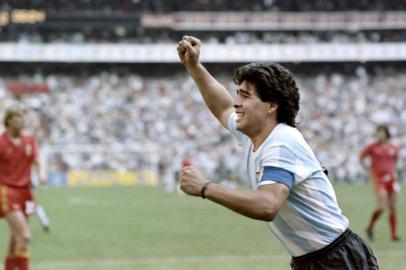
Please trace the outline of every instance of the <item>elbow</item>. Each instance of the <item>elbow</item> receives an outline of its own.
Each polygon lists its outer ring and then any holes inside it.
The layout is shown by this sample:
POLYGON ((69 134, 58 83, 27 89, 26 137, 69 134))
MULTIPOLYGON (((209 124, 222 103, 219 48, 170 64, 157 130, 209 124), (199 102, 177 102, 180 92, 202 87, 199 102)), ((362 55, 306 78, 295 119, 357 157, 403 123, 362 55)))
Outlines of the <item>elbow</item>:
POLYGON ((265 213, 261 216, 260 220, 267 222, 272 222, 275 217, 276 217, 277 213, 273 212, 271 213, 270 211, 269 213, 265 213))
POLYGON ((275 218, 279 211, 279 209, 271 204, 272 203, 265 203, 262 208, 261 212, 258 219, 267 222, 272 222, 274 218, 275 218))

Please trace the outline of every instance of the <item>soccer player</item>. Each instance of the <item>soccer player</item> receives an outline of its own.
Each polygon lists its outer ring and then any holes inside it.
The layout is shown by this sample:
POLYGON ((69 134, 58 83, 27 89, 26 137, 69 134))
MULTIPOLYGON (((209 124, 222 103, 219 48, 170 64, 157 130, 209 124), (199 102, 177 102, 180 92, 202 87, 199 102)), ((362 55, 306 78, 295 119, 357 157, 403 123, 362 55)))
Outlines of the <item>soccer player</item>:
POLYGON ((231 189, 209 181, 193 166, 185 167, 180 174, 181 187, 184 192, 193 196, 201 196, 250 218, 266 221, 270 229, 292 257, 291 265, 292 269, 378 269, 377 261, 372 251, 360 237, 348 229, 349 223, 339 208, 333 188, 312 150, 296 127, 295 118, 299 109, 299 91, 290 72, 279 64, 271 63, 253 63, 238 68, 235 72, 234 80, 238 86, 237 95, 234 100, 227 90, 201 65, 199 58, 201 41, 191 36, 185 36, 178 44, 177 50, 181 61, 197 85, 203 98, 209 109, 223 126, 229 130, 244 147, 247 174, 252 191, 243 191, 231 189))
POLYGON ((40 167, 38 157, 38 149, 36 141, 33 136, 23 133, 24 119, 24 111, 20 108, 16 106, 6 110, 4 119, 4 123, 6 130, 0 135, 0 217, 5 217, 8 224, 10 235, 8 250, 4 263, 5 270, 25 270, 29 269, 29 255, 28 248, 31 235, 27 217, 29 211, 33 212, 34 204, 34 199, 31 190, 31 168, 33 165, 39 176, 40 183, 45 184, 45 178, 40 172, 40 167))
POLYGON ((397 146, 390 141, 391 135, 388 126, 384 125, 379 125, 376 130, 376 140, 365 147, 362 151, 360 157, 361 164, 369 173, 370 178, 373 183, 377 206, 373 211, 366 229, 367 235, 370 240, 373 240, 373 228, 375 223, 387 207, 389 207, 389 220, 391 236, 391 240, 398 241, 399 239, 397 232, 397 224, 396 201, 397 194, 399 190, 398 176, 396 170, 396 166, 399 151, 397 146), (368 157, 370 160, 370 165, 367 167, 366 160, 368 157))

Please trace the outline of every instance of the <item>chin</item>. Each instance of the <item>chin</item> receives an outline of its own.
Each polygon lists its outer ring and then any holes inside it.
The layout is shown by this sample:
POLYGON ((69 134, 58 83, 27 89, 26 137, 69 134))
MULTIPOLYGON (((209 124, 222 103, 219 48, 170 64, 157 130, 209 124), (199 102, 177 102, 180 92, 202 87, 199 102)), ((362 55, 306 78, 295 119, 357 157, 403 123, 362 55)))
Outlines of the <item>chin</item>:
POLYGON ((237 124, 236 126, 236 130, 243 133, 243 134, 247 135, 245 131, 244 126, 237 124))

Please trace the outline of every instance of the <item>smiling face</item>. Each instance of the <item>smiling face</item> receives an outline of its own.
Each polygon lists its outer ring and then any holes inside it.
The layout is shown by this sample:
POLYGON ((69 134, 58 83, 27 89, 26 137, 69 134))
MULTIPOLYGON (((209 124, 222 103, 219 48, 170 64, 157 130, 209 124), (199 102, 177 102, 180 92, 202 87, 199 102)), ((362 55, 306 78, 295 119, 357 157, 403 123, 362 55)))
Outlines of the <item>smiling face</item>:
POLYGON ((263 102, 258 95, 254 84, 245 80, 238 86, 237 92, 237 96, 234 103, 234 108, 237 115, 236 126, 237 130, 243 133, 252 138, 258 135, 269 123, 274 117, 277 109, 277 105, 269 102, 263 102))

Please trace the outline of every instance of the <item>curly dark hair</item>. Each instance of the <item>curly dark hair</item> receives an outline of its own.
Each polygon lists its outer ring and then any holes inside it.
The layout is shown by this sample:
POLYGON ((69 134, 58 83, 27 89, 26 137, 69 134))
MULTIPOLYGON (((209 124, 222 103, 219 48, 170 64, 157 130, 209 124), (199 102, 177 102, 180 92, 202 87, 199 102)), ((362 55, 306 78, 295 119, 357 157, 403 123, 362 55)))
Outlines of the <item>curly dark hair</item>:
POLYGON ((297 124, 295 120, 297 114, 299 110, 300 94, 298 88, 291 72, 279 64, 275 63, 251 63, 237 68, 234 73, 234 83, 240 85, 244 80, 254 84, 256 86, 256 90, 262 102, 274 102, 278 104, 277 117, 277 121, 280 123, 284 123, 295 128, 297 124))
POLYGON ((377 132, 382 130, 383 132, 384 130, 387 139, 390 139, 391 138, 391 134, 389 128, 386 124, 380 124, 382 125, 378 125, 376 129, 377 132))

